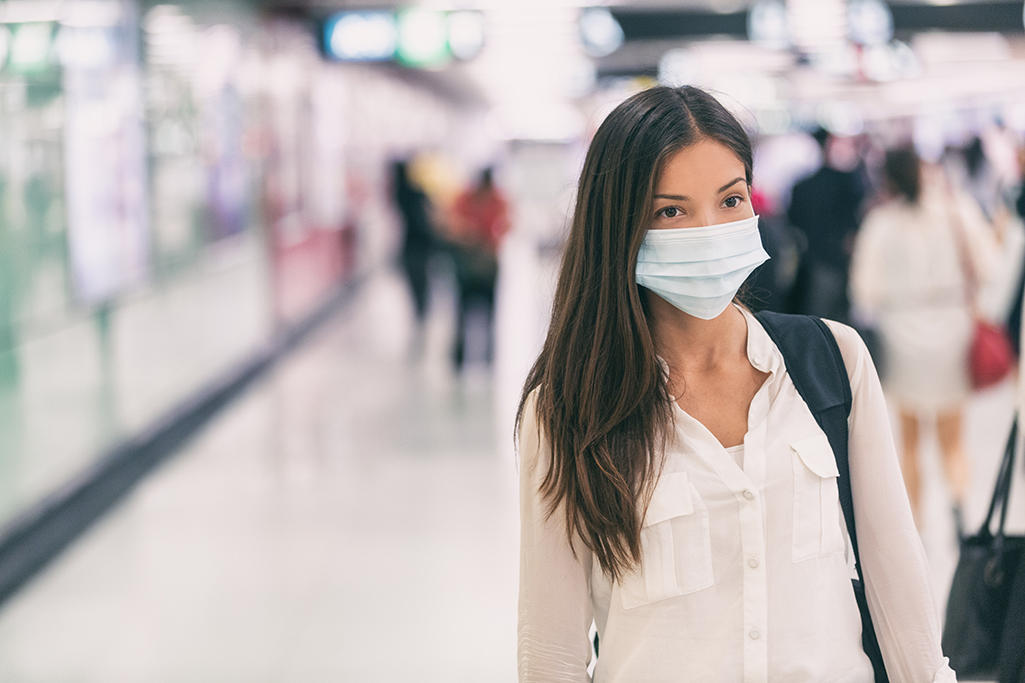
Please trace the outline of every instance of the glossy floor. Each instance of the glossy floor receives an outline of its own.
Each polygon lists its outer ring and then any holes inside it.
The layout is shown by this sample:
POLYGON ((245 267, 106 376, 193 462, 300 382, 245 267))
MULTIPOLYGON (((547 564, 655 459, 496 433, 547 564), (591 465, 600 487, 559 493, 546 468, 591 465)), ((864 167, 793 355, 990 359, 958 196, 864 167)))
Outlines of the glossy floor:
MULTIPOLYGON (((514 681, 517 560, 516 463, 509 443, 511 416, 525 364, 535 351, 550 283, 551 266, 512 245, 506 256, 519 266, 508 270, 501 298, 499 358, 493 376, 472 367, 459 379, 447 367, 447 347, 453 305, 441 287, 415 361, 407 296, 397 275, 384 273, 367 284, 357 302, 233 406, 179 455, 147 480, 122 504, 0 612, 0 680, 12 683, 235 683, 345 681, 514 681)), ((976 461, 976 483, 967 513, 971 524, 982 515, 1010 414, 1012 388, 1008 384, 975 398, 967 429, 976 461)), ((955 562, 953 535, 933 443, 927 442, 924 534, 940 603, 955 562)))

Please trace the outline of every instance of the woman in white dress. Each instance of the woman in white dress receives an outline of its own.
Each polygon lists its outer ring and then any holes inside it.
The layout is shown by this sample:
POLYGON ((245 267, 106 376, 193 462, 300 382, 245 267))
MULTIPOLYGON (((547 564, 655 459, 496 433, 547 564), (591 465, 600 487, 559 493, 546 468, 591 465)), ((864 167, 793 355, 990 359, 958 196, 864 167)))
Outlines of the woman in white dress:
MULTIPOLYGON (((601 643, 592 676, 595 682, 700 683, 870 683, 880 680, 862 646, 862 620, 851 583, 851 559, 837 487, 838 469, 830 443, 789 376, 782 354, 757 319, 732 300, 745 277, 765 259, 751 205, 752 153, 744 128, 714 98, 699 89, 658 87, 636 94, 617 107, 598 128, 584 163, 546 342, 526 382, 519 414, 521 533, 518 661, 520 682, 590 682, 592 624, 601 643)), ((850 478, 867 599, 889 681, 896 683, 951 683, 955 678, 940 650, 940 630, 925 559, 904 489, 881 388, 865 345, 851 328, 829 322, 849 379, 852 403, 847 425, 850 478)))
POLYGON ((913 511, 918 519, 921 491, 918 453, 923 421, 934 419, 950 494, 958 517, 969 483, 969 467, 962 440, 962 408, 969 394, 968 352, 973 330, 974 292, 969 292, 968 272, 981 278, 992 272, 998 251, 990 229, 972 198, 951 188, 940 170, 935 168, 925 183, 921 164, 913 149, 897 149, 886 154, 884 173, 889 199, 868 213, 857 236, 851 266, 851 300, 861 316, 877 322, 885 359, 884 386, 899 408, 902 440, 902 470, 913 511))

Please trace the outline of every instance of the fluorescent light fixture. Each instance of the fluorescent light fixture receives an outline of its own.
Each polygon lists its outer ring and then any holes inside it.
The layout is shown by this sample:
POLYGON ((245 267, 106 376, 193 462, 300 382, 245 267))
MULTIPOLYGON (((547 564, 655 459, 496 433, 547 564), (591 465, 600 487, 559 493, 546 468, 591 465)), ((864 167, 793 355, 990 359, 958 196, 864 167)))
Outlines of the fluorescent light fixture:
POLYGON ((447 19, 448 27, 448 45, 453 57, 460 60, 469 60, 475 58, 483 48, 485 40, 485 28, 483 15, 479 11, 465 10, 450 12, 447 19))
POLYGON ((585 52, 592 57, 603 57, 613 53, 623 44, 625 36, 622 27, 609 10, 604 8, 590 8, 584 10, 581 14, 579 22, 580 35, 585 52))
POLYGON ((443 13, 426 9, 411 9, 400 12, 397 21, 397 49, 395 53, 399 60, 411 66, 436 66, 444 63, 450 59, 451 55, 448 48, 446 17, 443 13))
POLYGON ((395 52, 397 44, 397 32, 395 18, 390 12, 377 11, 339 13, 325 23, 325 45, 329 55, 336 59, 346 61, 381 61, 391 59, 395 52))

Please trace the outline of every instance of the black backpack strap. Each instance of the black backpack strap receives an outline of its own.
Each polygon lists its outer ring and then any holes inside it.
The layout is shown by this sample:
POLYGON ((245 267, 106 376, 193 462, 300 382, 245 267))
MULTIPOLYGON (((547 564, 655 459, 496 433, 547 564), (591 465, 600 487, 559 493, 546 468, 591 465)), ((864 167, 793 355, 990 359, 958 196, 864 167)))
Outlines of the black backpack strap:
POLYGON ((762 311, 754 314, 782 354, 787 371, 799 394, 808 406, 816 421, 827 437, 834 454, 839 474, 837 481, 839 497, 854 557, 858 579, 852 581, 863 624, 863 648, 873 664, 876 683, 887 683, 887 676, 867 605, 857 540, 848 462, 848 419, 852 404, 850 383, 840 350, 832 333, 822 320, 812 316, 782 314, 769 311, 762 311))

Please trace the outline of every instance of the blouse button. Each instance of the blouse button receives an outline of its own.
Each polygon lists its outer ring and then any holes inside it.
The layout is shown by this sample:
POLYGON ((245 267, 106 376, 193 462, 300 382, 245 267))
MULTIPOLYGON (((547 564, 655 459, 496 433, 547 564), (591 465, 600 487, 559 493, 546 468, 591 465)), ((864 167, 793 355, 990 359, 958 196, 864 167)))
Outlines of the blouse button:
POLYGON ((750 638, 753 640, 758 640, 761 636, 760 632, 756 629, 752 629, 749 633, 750 638))
POLYGON ((759 562, 758 558, 754 557, 751 557, 748 561, 748 563, 749 567, 753 568, 757 568, 759 566, 759 562))
POLYGON ((748 489, 743 492, 744 497, 749 500, 753 500, 755 498, 755 494, 752 490, 748 489))

